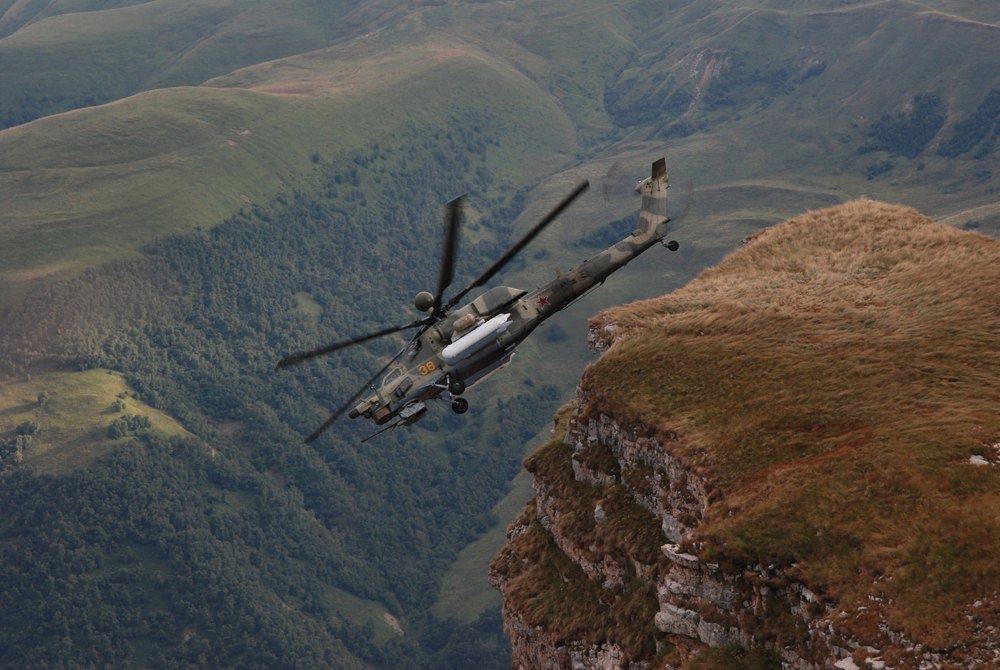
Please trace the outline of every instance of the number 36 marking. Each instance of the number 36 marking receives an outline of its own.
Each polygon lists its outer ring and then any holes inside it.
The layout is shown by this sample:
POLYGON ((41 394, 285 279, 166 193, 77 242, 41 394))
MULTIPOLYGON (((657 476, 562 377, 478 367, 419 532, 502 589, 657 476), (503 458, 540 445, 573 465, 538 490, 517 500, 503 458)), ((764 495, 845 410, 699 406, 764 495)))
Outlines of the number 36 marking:
POLYGON ((436 365, 432 359, 423 364, 418 367, 418 370, 421 375, 426 375, 436 370, 437 369, 436 365))

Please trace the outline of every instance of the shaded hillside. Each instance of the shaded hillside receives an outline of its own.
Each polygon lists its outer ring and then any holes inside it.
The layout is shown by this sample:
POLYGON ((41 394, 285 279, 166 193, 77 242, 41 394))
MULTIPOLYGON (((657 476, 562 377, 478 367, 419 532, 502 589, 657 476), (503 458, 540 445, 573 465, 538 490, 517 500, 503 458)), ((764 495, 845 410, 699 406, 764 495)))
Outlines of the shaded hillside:
POLYGON ((98 0, 79 2, 19 2, 0 7, 0 59, 5 63, 0 96, 0 127, 7 127, 66 110, 100 104, 154 88, 200 84, 207 79, 241 67, 323 47, 368 30, 372 20, 387 20, 400 9, 369 3, 362 10, 348 2, 334 1, 319 3, 290 0, 251 5, 234 1, 188 2, 181 0, 158 0, 154 2, 109 2, 98 0))
POLYGON ((824 665, 859 644, 873 648, 860 657, 880 658, 893 667, 912 667, 920 660, 913 644, 931 650, 936 661, 971 667, 994 657, 1000 608, 1000 515, 1000 300, 993 288, 1000 283, 1000 242, 929 222, 911 209, 857 200, 836 208, 813 212, 762 232, 719 264, 668 296, 606 311, 591 322, 595 345, 609 349, 583 374, 579 409, 556 422, 568 427, 567 446, 557 440, 527 461, 536 478, 537 512, 522 517, 494 568, 506 596, 507 629, 515 631, 515 647, 547 648, 562 635, 563 616, 536 617, 538 599, 556 597, 549 587, 528 576, 512 557, 528 557, 531 564, 562 560, 581 583, 575 593, 595 592, 606 606, 617 597, 613 578, 649 583, 647 641, 635 640, 631 624, 613 607, 595 630, 570 623, 568 645, 618 644, 630 659, 650 659, 647 648, 664 633, 716 645, 729 641, 769 647, 786 658, 824 665), (665 551, 651 554, 633 538, 656 533, 665 551))

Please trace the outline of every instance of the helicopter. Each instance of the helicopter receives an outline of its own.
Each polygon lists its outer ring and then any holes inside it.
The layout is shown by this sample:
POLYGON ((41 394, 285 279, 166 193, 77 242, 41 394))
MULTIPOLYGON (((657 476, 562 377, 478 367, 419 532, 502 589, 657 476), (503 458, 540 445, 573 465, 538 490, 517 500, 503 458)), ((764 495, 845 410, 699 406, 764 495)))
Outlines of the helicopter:
POLYGON ((419 328, 404 347, 304 441, 311 444, 346 411, 351 419, 365 417, 381 428, 365 441, 395 427, 413 425, 427 414, 429 401, 446 394, 455 413, 464 414, 470 406, 463 393, 510 363, 517 348, 539 325, 597 286, 622 267, 657 243, 674 252, 680 247, 676 241, 664 241, 668 231, 667 202, 668 179, 665 157, 652 163, 651 176, 638 182, 636 190, 642 197, 637 226, 630 235, 567 272, 556 271, 556 278, 531 291, 498 285, 483 292, 468 303, 455 308, 470 291, 482 287, 590 186, 585 180, 475 280, 445 303, 444 294, 451 284, 456 261, 463 197, 452 200, 446 207, 446 225, 436 294, 421 290, 413 301, 416 309, 428 315, 420 319, 282 358, 275 368, 282 369, 368 341, 404 331, 419 328))

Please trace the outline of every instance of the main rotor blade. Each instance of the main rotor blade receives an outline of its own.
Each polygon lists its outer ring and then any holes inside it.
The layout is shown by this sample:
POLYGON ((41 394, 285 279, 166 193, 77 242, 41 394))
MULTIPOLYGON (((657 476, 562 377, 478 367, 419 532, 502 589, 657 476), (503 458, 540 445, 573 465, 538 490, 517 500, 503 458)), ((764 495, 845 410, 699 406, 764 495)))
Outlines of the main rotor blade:
POLYGON ((305 444, 310 444, 316 440, 324 432, 367 391, 368 391, 373 383, 392 365, 397 361, 399 357, 405 350, 405 348, 395 356, 382 368, 371 377, 355 394, 342 405, 318 428, 309 436, 305 440, 305 444))
POLYGON ((453 297, 445 307, 445 312, 452 307, 473 288, 481 287, 503 268, 510 260, 526 246, 546 227, 556 218, 589 187, 589 182, 585 181, 580 184, 567 196, 544 218, 516 243, 499 259, 473 282, 457 295, 453 297))
POLYGON ((447 204, 447 224, 443 244, 438 287, 435 297, 432 314, 438 315, 441 307, 443 294, 452 282, 456 257, 457 257, 458 237, 461 219, 463 200, 463 196, 459 196, 447 204))
POLYGON ((276 369, 283 369, 304 362, 313 358, 328 354, 344 348, 415 327, 427 324, 428 319, 424 318, 408 324, 392 327, 362 336, 338 342, 312 350, 291 355, 280 360, 276 365, 276 369))

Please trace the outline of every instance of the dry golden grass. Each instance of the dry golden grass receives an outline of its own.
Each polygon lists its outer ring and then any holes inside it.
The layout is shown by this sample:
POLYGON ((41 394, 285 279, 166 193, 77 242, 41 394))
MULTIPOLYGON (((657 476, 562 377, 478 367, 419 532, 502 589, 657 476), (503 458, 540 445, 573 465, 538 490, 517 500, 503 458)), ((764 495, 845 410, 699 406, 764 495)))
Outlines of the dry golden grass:
POLYGON ((607 311, 591 322, 612 348, 585 373, 583 384, 594 411, 681 434, 680 456, 720 485, 700 535, 706 552, 722 560, 793 564, 806 581, 846 608, 879 602, 893 626, 932 646, 971 642, 976 633, 965 618, 976 600, 987 604, 979 612, 1000 610, 1000 462, 1000 328, 1000 241, 933 223, 911 209, 863 200, 807 214, 764 231, 683 289, 665 297, 607 311), (982 456, 994 465, 972 465, 972 455, 982 456))

